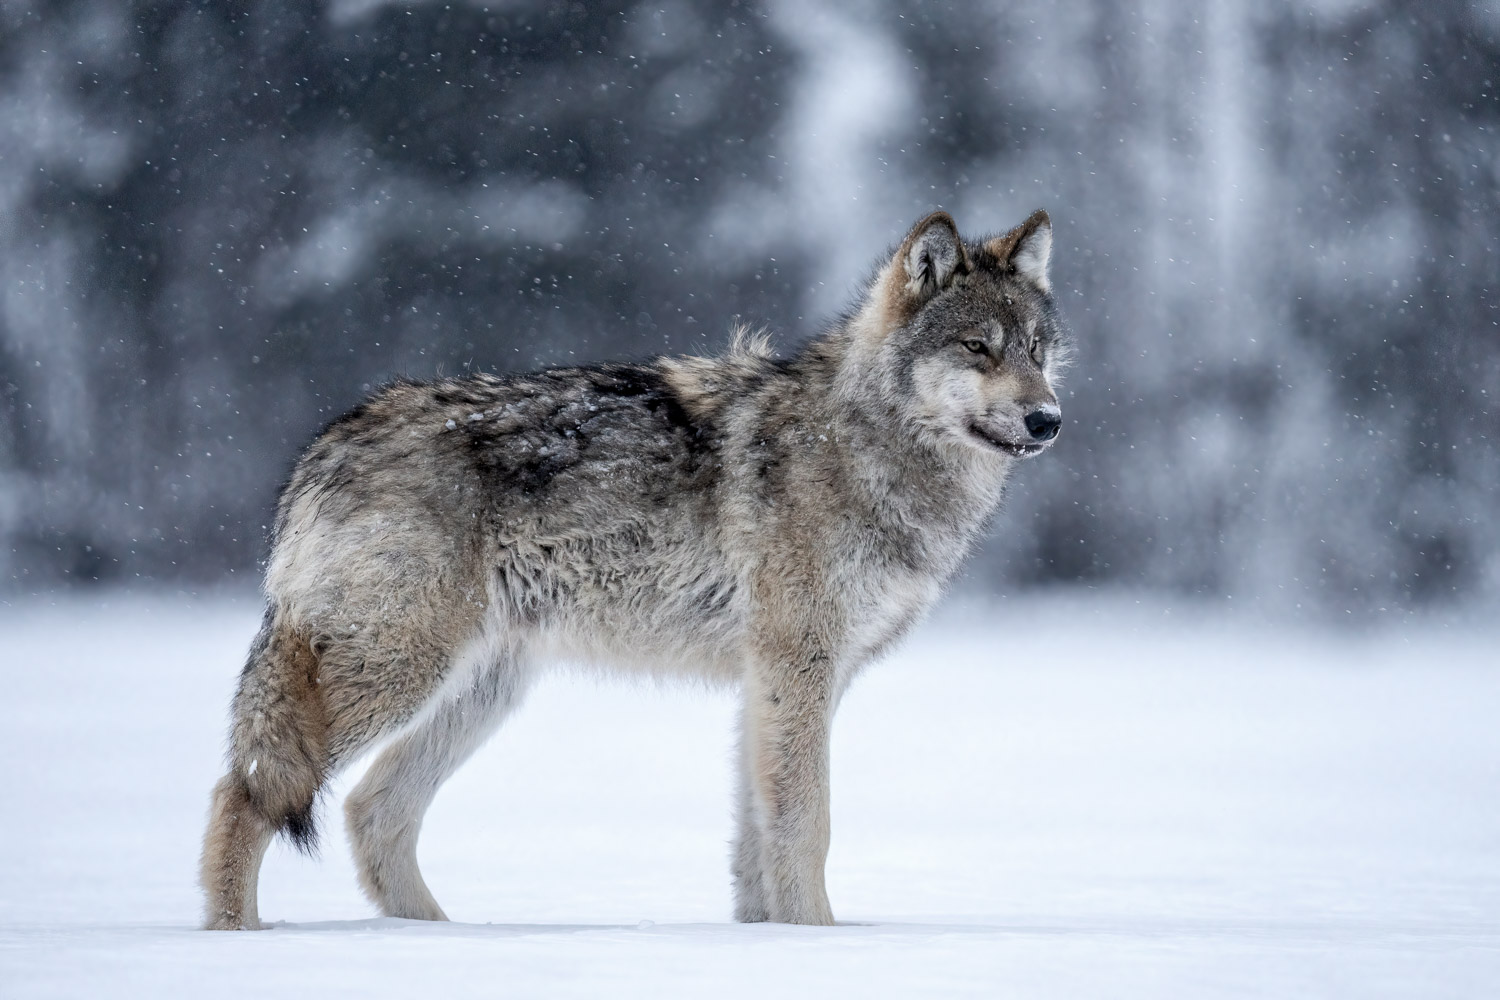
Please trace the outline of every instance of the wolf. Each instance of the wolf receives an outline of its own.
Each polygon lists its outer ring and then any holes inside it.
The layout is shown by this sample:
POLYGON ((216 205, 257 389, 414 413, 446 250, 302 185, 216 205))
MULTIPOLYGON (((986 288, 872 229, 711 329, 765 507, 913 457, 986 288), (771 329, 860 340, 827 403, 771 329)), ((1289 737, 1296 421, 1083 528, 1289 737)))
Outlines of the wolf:
POLYGON ((439 787, 515 708, 539 671, 554 663, 584 663, 735 684, 742 690, 732 875, 735 920, 832 924, 823 870, 829 845, 829 739, 834 710, 852 679, 923 617, 986 528, 1014 466, 1050 446, 1062 426, 1056 386, 1071 347, 1050 287, 1051 221, 1040 210, 1004 235, 967 241, 944 211, 924 217, 877 267, 854 308, 787 358, 776 358, 764 337, 737 334, 726 355, 391 383, 329 426, 302 455, 280 497, 264 584, 267 611, 233 696, 227 774, 215 785, 200 866, 208 929, 257 929, 260 860, 276 832, 309 850, 315 842, 314 803, 329 777, 373 747, 384 747, 344 805, 362 889, 386 916, 446 920, 417 867, 416 846, 423 816, 439 787))

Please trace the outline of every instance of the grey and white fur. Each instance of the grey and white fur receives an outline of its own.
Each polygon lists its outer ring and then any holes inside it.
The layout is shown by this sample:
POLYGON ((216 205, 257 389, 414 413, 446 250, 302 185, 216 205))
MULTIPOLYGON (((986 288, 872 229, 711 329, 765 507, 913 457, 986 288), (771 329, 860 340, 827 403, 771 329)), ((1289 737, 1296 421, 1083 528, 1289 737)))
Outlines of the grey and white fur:
POLYGON ((1040 210, 1005 236, 964 242, 947 213, 930 214, 909 232, 846 316, 787 359, 773 359, 764 339, 740 334, 724 356, 392 383, 326 429, 300 459, 281 497, 265 584, 268 609, 233 698, 228 772, 214 789, 201 866, 208 928, 258 928, 256 889, 262 855, 278 830, 304 848, 314 842, 314 799, 332 775, 375 746, 383 749, 344 807, 362 886, 384 915, 444 920, 417 867, 416 845, 424 813, 440 786, 513 710, 540 669, 575 662, 736 684, 743 691, 733 872, 735 920, 827 924, 834 920, 823 882, 829 839, 829 736, 834 709, 852 677, 920 620, 986 527, 1013 466, 1051 443, 1062 423, 1054 385, 1069 348, 1048 284, 1051 224, 1040 210))

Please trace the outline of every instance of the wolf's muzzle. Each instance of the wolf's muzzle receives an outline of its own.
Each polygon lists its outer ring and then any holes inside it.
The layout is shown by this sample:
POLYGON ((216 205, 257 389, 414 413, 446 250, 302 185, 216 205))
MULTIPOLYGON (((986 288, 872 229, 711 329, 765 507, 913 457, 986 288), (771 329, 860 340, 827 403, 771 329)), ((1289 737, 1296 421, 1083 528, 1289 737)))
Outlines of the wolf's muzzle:
POLYGON ((1049 441, 1058 435, 1061 424, 1061 417, 1059 408, 1051 405, 1040 407, 1025 416, 1024 421, 1026 429, 1035 441, 1049 441))

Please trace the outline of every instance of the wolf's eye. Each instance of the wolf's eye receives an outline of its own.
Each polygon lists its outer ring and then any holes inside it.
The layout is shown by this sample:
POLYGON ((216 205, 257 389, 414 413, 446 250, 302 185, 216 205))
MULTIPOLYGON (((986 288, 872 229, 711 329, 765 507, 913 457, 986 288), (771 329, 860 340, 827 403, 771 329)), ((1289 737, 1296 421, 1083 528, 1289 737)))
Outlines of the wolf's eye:
POLYGON ((1041 341, 1039 336, 1033 335, 1028 350, 1031 357, 1035 360, 1040 360, 1040 353, 1041 341))
POLYGON ((963 347, 972 353, 979 354, 983 354, 987 352, 987 345, 983 340, 975 339, 966 339, 961 342, 963 347))

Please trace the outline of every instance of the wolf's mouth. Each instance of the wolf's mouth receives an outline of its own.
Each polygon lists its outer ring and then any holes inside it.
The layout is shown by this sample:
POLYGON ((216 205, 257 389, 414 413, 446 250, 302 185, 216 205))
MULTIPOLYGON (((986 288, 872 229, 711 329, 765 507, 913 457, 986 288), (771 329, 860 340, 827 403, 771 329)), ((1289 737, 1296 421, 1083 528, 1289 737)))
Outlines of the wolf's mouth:
POLYGON ((1041 453, 1047 446, 1043 443, 1035 443, 1021 444, 1004 441, 988 433, 976 423, 971 421, 968 426, 970 433, 997 449, 1013 456, 1022 458, 1034 456, 1041 453))

